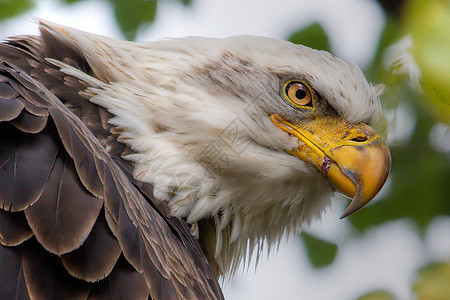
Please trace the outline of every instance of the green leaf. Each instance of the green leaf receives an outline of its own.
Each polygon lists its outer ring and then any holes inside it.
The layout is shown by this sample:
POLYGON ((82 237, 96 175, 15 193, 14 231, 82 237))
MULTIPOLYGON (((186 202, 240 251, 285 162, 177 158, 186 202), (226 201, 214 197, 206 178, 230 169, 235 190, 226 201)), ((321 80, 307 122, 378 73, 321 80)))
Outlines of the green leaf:
POLYGON ((357 300, 394 300, 396 299, 393 294, 387 291, 381 290, 376 290, 378 291, 373 291, 366 294, 358 298, 357 300))
POLYGON ((300 236, 304 243, 309 259, 311 263, 315 268, 319 268, 327 266, 331 264, 334 260, 336 256, 337 252, 337 246, 334 244, 323 240, 313 236, 304 232, 300 234, 300 236))
POLYGON ((22 14, 31 9, 35 6, 35 2, 32 0, 1 0, 0 3, 0 20, 3 20, 14 17, 18 15, 22 14))
POLYGON ((313 23, 313 24, 301 30, 296 32, 289 36, 288 40, 296 44, 301 44, 315 49, 329 51, 330 53, 330 44, 327 35, 319 23, 313 23))
POLYGON ((136 37, 138 29, 144 24, 149 24, 153 22, 155 17, 157 6, 157 0, 129 0, 125 1, 121 0, 109 0, 112 5, 113 5, 116 19, 123 34, 128 40, 134 40, 136 37))

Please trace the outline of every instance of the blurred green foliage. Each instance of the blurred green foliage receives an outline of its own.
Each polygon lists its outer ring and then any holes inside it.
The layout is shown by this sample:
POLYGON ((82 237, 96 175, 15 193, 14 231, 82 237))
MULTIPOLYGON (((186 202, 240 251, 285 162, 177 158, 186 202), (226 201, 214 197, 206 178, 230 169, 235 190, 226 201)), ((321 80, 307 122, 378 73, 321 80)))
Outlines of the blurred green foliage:
MULTIPOLYGON (((386 87, 385 93, 382 97, 383 103, 387 109, 394 108, 402 101, 412 108, 416 121, 412 135, 405 143, 391 145, 392 167, 390 178, 392 182, 390 191, 382 200, 374 203, 368 209, 364 209, 349 218, 354 226, 362 231, 385 222, 402 218, 409 218, 416 223, 421 232, 424 232, 431 220, 437 216, 450 214, 450 203, 449 199, 450 189, 448 182, 450 175, 450 153, 442 153, 431 146, 429 140, 430 132, 435 124, 439 121, 430 105, 429 95, 410 87, 407 74, 399 74, 385 69, 382 59, 386 49, 405 34, 404 18, 398 20, 388 19, 385 26, 374 60, 365 72, 371 81, 384 83, 386 87)), ((442 73, 435 72, 434 76, 430 76, 427 80, 433 84, 441 80, 442 73)), ((450 59, 446 60, 442 59, 440 63, 445 70, 450 70, 450 59)), ((434 32, 428 34, 437 38, 434 32)), ((413 53, 418 43, 414 43, 413 53)), ((434 1, 430 1, 426 3, 433 5, 434 1)))
POLYGON ((296 44, 301 44, 315 49, 328 51, 329 53, 331 50, 330 43, 327 35, 322 27, 319 23, 313 23, 307 27, 303 28, 296 32, 292 34, 288 37, 288 40, 296 44))
POLYGON ((444 263, 438 263, 430 265, 425 267, 420 270, 418 279, 414 285, 413 289, 416 295, 418 300, 446 300, 450 299, 450 262, 444 263))
POLYGON ((449 66, 450 62, 450 2, 439 0, 413 0, 408 3, 403 24, 406 31, 411 34, 414 44, 413 53, 416 61, 420 68, 422 75, 422 86, 427 95, 428 103, 437 117, 446 122, 450 122, 450 70, 449 66))
MULTIPOLYGON (((158 0, 101 0, 108 2, 112 6, 115 18, 124 37, 128 40, 135 40, 139 29, 146 25, 150 25, 154 22, 157 10, 158 0)), ((0 0, 0 22, 24 13, 32 9, 36 5, 35 0, 0 0)), ((54 0, 60 2, 65 5, 72 5, 86 0, 54 0)), ((192 0, 177 0, 186 6, 191 5, 192 0)))
POLYGON ((2 0, 4 1, 0 1, 0 21, 8 19, 24 13, 31 9, 35 6, 35 2, 32 0, 2 0))
MULTIPOLYGON (((401 21, 388 18, 380 38, 377 50, 371 63, 364 71, 368 78, 372 82, 385 84, 385 92, 382 98, 383 104, 387 110, 394 109, 402 102, 407 103, 412 109, 416 117, 416 123, 411 137, 404 143, 391 145, 392 165, 390 190, 385 197, 349 217, 350 223, 362 233, 370 228, 389 221, 407 218, 414 222, 422 234, 430 223, 437 215, 450 215, 450 203, 449 199, 450 189, 448 182, 450 175, 450 157, 448 153, 442 153, 433 148, 429 142, 430 132, 437 120, 429 107, 429 101, 426 95, 411 88, 408 84, 408 75, 400 74, 385 69, 383 62, 383 57, 387 49, 404 35, 401 21)), ((315 23, 293 34, 288 39, 293 42, 306 45, 318 49, 330 51, 329 39, 320 24, 315 23)), ((311 243, 312 236, 302 234, 301 237, 307 250, 310 260, 315 267, 325 266, 317 263, 317 252, 326 259, 322 263, 332 263, 335 256, 335 248, 324 246, 325 240, 321 243, 311 243)), ((450 70, 450 60, 440 62, 444 67, 450 70)))
POLYGON ((153 22, 156 14, 157 4, 156 0, 145 1, 141 0, 129 0, 125 1, 121 0, 108 0, 112 5, 114 9, 115 17, 119 25, 121 30, 125 37, 129 40, 135 40, 138 29, 144 24, 153 22))
POLYGON ((307 251, 309 259, 311 263, 315 268, 319 268, 327 266, 331 264, 334 260, 336 256, 338 248, 336 244, 320 239, 307 233, 304 232, 300 235, 303 241, 307 251))
POLYGON ((396 299, 394 295, 388 291, 381 290, 379 291, 373 291, 366 294, 358 298, 357 300, 394 300, 396 299))
MULTIPOLYGON (((438 122, 450 120, 450 42, 450 24, 450 5, 444 1, 433 1, 411 0, 403 17, 396 19, 392 16, 388 17, 372 61, 364 71, 370 82, 385 84, 385 92, 381 99, 386 110, 396 109, 400 103, 405 103, 412 111, 415 117, 414 129, 410 137, 401 143, 395 143, 390 146, 392 158, 392 168, 390 176, 390 189, 383 198, 349 217, 351 224, 362 234, 372 227, 395 220, 406 219, 413 221, 420 235, 424 234, 431 221, 437 216, 450 216, 450 154, 440 152, 430 144, 430 132, 438 122), (413 34, 413 54, 423 76, 421 83, 425 93, 416 88, 411 88, 408 75, 387 69, 383 60, 388 48, 412 30, 413 34), (430 16, 435 18, 431 23, 430 16)), ((419 274, 419 279, 413 287, 418 299, 450 299, 450 266, 447 262, 425 267, 419 274)), ((337 250, 334 245, 306 234, 300 236, 312 265, 317 268, 333 263, 337 250)), ((289 37, 290 41, 318 49, 330 51, 330 45, 326 34, 320 25, 316 23, 296 32, 289 37)), ((390 300, 396 298, 390 292, 381 290, 371 292, 359 298, 359 300, 390 300)))

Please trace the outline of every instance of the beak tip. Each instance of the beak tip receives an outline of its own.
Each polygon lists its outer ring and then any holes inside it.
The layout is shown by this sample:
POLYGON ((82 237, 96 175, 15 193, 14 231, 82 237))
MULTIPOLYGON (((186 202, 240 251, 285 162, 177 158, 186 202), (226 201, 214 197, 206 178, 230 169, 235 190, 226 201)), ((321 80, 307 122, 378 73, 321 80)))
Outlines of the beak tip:
POLYGON ((347 217, 355 212, 355 210, 351 211, 353 210, 350 210, 347 208, 340 217, 340 219, 343 219, 347 217))
POLYGON ((353 198, 351 202, 340 217, 342 219, 358 211, 372 200, 376 196, 383 186, 388 177, 391 165, 391 160, 390 153, 387 147, 381 139, 367 145, 365 149, 365 156, 361 156, 361 159, 355 163, 355 166, 347 168, 354 172, 344 172, 356 186, 356 193, 352 195, 350 194, 344 194, 353 198), (357 176, 352 177, 355 173, 357 176))
POLYGON ((351 202, 345 210, 341 216, 340 219, 343 219, 349 216, 359 210, 366 205, 369 201, 361 201, 359 197, 358 198, 358 194, 351 202))

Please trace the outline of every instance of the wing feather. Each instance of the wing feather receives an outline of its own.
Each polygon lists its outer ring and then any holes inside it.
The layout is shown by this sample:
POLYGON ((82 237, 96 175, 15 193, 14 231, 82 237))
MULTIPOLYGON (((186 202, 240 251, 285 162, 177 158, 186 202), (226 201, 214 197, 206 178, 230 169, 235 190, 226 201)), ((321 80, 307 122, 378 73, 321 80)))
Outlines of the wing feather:
POLYGON ((35 202, 42 194, 58 152, 58 147, 54 139, 47 133, 38 134, 38 135, 27 134, 11 126, 7 123, 1 122, 0 126, 3 141, 0 144, 0 207, 6 210, 17 211, 22 211, 35 202))
POLYGON ((51 254, 43 249, 34 238, 21 245, 23 270, 28 292, 31 299, 86 299, 91 287, 89 283, 83 281, 70 276, 63 267, 58 256, 51 254))
POLYGON ((88 142, 82 135, 78 134, 73 130, 69 127, 69 134, 71 151, 73 160, 79 177, 85 187, 94 195, 99 198, 103 198, 103 185, 101 181, 99 176, 92 176, 92 174, 97 174, 97 169, 95 163, 95 158, 86 146, 88 142))
MULTIPOLYGON (((170 216, 166 203, 154 198, 152 187, 133 178, 130 165, 120 157, 131 149, 117 141, 117 131, 107 122, 113 115, 89 101, 81 91, 87 87, 76 78, 64 74, 46 61, 46 57, 60 60, 92 75, 90 67, 80 52, 56 35, 51 27, 41 24, 42 38, 30 37, 16 38, 0 45, 0 129, 10 135, 1 137, 0 150, 0 215, 0 239, 2 245, 15 246, 8 248, 0 246, 0 279, 5 278, 25 287, 29 296, 34 299, 62 298, 67 299, 105 299, 112 298, 137 299, 224 299, 217 281, 198 244, 184 221, 170 216), (10 271, 5 269, 7 259, 12 256, 16 266, 10 271), (24 212, 13 213, 8 210, 24 212)), ((15 292, 10 288, 4 294, 15 292)))
POLYGON ((110 274, 121 254, 121 249, 117 240, 107 225, 105 218, 104 211, 102 211, 97 219, 97 220, 88 237, 81 247, 71 252, 61 256, 62 262, 64 266, 72 276, 90 282, 95 282, 104 278, 110 274))
POLYGON ((0 209, 0 244, 9 247, 18 245, 30 238, 33 234, 28 224, 23 212, 10 212, 0 209))
POLYGON ((21 101, 14 99, 20 95, 6 82, 6 78, 0 75, 0 121, 9 121, 15 119, 22 111, 25 106, 21 101))
POLYGON ((11 125, 12 124, 20 130, 27 133, 37 133, 41 131, 46 126, 47 122, 47 117, 45 116, 37 116, 28 112, 27 110, 22 110, 21 114, 18 117, 11 121, 11 125))
POLYGON ((19 299, 23 300, 30 299, 25 280, 24 275, 22 256, 22 252, 17 250, 16 248, 6 247, 0 247, 0 266, 9 272, 0 272, 0 299, 19 299))
POLYGON ((89 234, 98 216, 103 205, 103 201, 89 193, 80 181, 77 175, 73 161, 67 154, 61 151, 58 155, 47 183, 46 187, 41 196, 36 203, 25 210, 25 215, 30 226, 38 241, 42 244, 44 248, 52 253, 60 255, 74 250, 81 246, 89 234))
POLYGON ((127 262, 124 257, 120 257, 110 276, 101 281, 91 289, 88 299, 93 300, 136 299, 148 299, 149 295, 149 289, 145 281, 143 276, 135 271, 127 262))

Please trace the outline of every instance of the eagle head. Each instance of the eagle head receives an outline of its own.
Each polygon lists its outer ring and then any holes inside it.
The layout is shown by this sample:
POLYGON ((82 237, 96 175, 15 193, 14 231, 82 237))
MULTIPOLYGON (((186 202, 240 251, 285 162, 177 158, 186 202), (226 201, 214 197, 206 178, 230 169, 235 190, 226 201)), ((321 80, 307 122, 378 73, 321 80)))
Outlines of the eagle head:
POLYGON ((135 178, 152 184, 156 198, 167 201, 173 215, 187 219, 215 269, 221 274, 235 270, 242 257, 263 245, 264 240, 269 246, 277 243, 286 233, 297 230, 322 214, 336 192, 353 199, 342 216, 351 214, 369 202, 383 186, 390 169, 390 156, 388 148, 374 129, 383 121, 379 95, 381 89, 368 83, 360 69, 326 52, 275 39, 245 36, 222 39, 202 38, 186 38, 135 44, 92 35, 82 32, 53 26, 47 29, 78 48, 90 64, 94 77, 55 60, 63 71, 88 83, 85 92, 90 101, 106 108, 114 117, 109 120, 119 141, 128 145, 133 152, 123 157, 133 163, 135 178))

